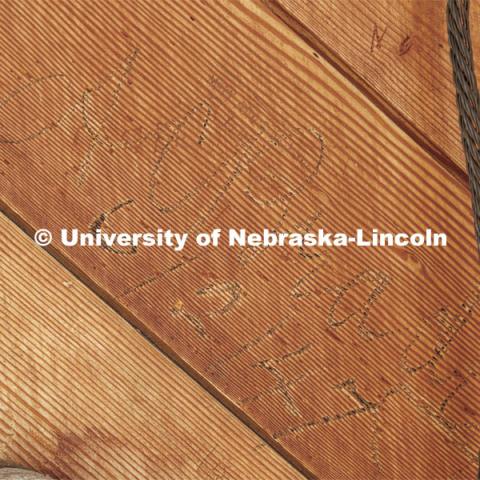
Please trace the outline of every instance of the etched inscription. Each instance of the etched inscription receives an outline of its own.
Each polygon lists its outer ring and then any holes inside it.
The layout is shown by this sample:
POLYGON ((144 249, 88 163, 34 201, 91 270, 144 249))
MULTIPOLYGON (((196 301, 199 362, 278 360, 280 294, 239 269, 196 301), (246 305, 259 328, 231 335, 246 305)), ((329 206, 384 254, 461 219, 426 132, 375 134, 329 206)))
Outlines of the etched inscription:
POLYGON ((386 27, 382 30, 376 25, 378 24, 374 24, 371 40, 370 47, 370 53, 374 53, 374 51, 379 49, 382 47, 382 43, 388 27, 386 27))
POLYGON ((344 284, 332 289, 327 288, 325 292, 331 292, 335 294, 335 299, 330 307, 328 315, 328 323, 331 327, 336 328, 340 327, 353 319, 357 320, 358 334, 368 339, 380 338, 387 335, 390 331, 378 331, 374 330, 369 326, 368 321, 372 307, 373 307, 390 283, 389 277, 382 272, 364 271, 354 277, 344 284), (347 295, 354 289, 358 288, 364 284, 371 289, 366 299, 361 306, 361 307, 343 315, 336 315, 339 308, 345 300, 347 295))

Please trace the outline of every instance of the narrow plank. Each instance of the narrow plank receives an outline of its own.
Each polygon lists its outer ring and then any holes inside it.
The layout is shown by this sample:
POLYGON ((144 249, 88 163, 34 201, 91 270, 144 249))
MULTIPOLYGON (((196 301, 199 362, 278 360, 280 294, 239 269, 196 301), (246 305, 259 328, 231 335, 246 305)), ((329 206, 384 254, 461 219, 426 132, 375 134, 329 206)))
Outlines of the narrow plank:
POLYGON ((320 479, 469 477, 477 466, 479 396, 477 343, 479 267, 472 226, 469 194, 465 184, 443 167, 337 71, 273 15, 261 2, 161 2, 124 2, 115 9, 102 2, 53 3, 54 7, 35 2, 3 2, 5 15, 17 26, 14 32, 3 27, 0 38, 4 69, 0 73, 0 89, 3 93, 0 192, 4 208, 28 229, 48 228, 55 234, 52 252, 164 350, 301 463, 320 479), (93 224, 111 232, 155 231, 158 227, 193 233, 219 228, 338 231, 352 233, 358 228, 413 232, 429 228, 449 234, 447 248, 383 248, 289 249, 201 248, 190 242, 180 253, 167 248, 64 248, 59 242, 60 228, 90 229, 93 224))
MULTIPOLYGON (((400 126, 426 142, 442 161, 452 160, 461 170, 466 170, 458 124, 458 118, 449 49, 446 19, 446 0, 406 0, 398 2, 387 0, 366 1, 336 0, 319 1, 299 0, 271 0, 270 5, 278 15, 316 48, 339 65, 367 92, 377 99, 384 109, 389 110, 400 126)), ((471 3, 472 33, 475 57, 480 56, 480 39, 477 26, 480 13, 480 4, 475 1, 471 3)), ((477 75, 480 70, 477 60, 477 75)))
POLYGON ((0 463, 27 466, 60 479, 149 479, 154 480, 193 479, 299 479, 304 478, 236 418, 102 302, 88 289, 40 248, 34 247, 30 239, 2 215, 0 219, 0 360, 2 367, 0 375, 0 463))

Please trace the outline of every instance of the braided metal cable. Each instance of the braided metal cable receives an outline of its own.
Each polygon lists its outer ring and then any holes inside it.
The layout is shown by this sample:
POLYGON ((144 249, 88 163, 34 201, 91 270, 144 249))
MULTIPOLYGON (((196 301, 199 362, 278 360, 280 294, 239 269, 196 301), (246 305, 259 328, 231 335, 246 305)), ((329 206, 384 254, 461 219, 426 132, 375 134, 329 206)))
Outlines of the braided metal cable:
POLYGON ((477 240, 477 244, 480 249, 480 101, 475 74, 469 24, 469 0, 447 0, 447 22, 454 81, 456 88, 456 94, 463 144, 466 158, 472 201, 475 228, 477 240))

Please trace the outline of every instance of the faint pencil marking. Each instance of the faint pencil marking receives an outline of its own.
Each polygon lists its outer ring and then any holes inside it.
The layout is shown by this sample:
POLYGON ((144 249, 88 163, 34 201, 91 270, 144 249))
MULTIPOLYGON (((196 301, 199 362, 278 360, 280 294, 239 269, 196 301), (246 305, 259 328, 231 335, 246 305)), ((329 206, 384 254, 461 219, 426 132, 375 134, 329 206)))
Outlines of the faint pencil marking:
MULTIPOLYGON (((313 167, 309 171, 307 176, 296 187, 290 188, 283 193, 277 195, 272 199, 260 199, 253 193, 250 185, 246 185, 244 192, 249 198, 259 205, 265 207, 270 207, 279 204, 285 206, 296 196, 305 189, 308 184, 317 176, 324 157, 325 149, 325 141, 320 132, 313 128, 308 128, 296 127, 278 139, 267 134, 263 139, 276 147, 281 143, 288 152, 295 158, 290 149, 288 141, 292 136, 309 133, 318 144, 318 151, 315 152, 315 159, 313 167)), ((262 174, 264 178, 269 178, 273 183, 277 183, 281 185, 288 185, 287 179, 282 177, 281 171, 273 170, 275 171, 266 171, 262 174)), ((298 163, 304 163, 302 160, 298 163)))
POLYGON ((226 357, 221 359, 209 366, 208 370, 215 370, 220 368, 227 363, 235 360, 242 355, 252 350, 263 342, 277 334, 288 322, 291 318, 288 316, 282 318, 264 333, 258 336, 246 343, 242 345, 234 352, 226 357))
POLYGON ((204 337, 208 337, 205 325, 204 324, 198 315, 189 312, 185 310, 183 304, 179 304, 177 303, 171 310, 172 315, 175 317, 179 317, 187 321, 195 330, 199 336, 204 337))
POLYGON ((195 470, 199 476, 198 478, 201 478, 207 480, 227 480, 228 477, 227 472, 227 467, 224 462, 224 461, 217 457, 216 453, 218 450, 218 446, 216 445, 210 449, 200 462, 195 468, 195 470))
MULTIPOLYGON (((115 145, 104 138, 104 129, 118 105, 122 88, 127 83, 127 79, 132 69, 136 59, 139 53, 139 49, 135 48, 132 53, 128 56, 124 63, 120 77, 116 82, 116 85, 112 94, 112 102, 106 111, 103 120, 99 122, 97 126, 94 126, 93 119, 89 118, 89 114, 92 95, 97 91, 104 88, 105 84, 100 84, 94 89, 87 89, 83 92, 80 103, 84 129, 89 137, 89 142, 88 149, 80 165, 77 183, 80 187, 86 179, 87 173, 95 152, 98 146, 105 145, 110 149, 118 148, 122 148, 126 145, 115 145)), ((107 79, 110 81, 115 81, 115 77, 113 74, 107 79)))
POLYGON ((292 297, 297 299, 304 298, 311 296, 313 292, 309 291, 305 291, 303 287, 305 283, 313 278, 318 271, 320 267, 315 267, 308 272, 297 280, 291 292, 292 297))
POLYGON ((381 48, 383 39, 387 31, 387 25, 382 32, 379 33, 379 30, 377 25, 375 22, 373 29, 370 48, 370 53, 374 53, 375 49, 379 49, 381 48))
POLYGON ((440 412, 443 414, 449 403, 457 394, 469 384, 469 379, 478 377, 475 371, 469 370, 467 376, 463 375, 462 373, 455 369, 452 376, 450 378, 454 377, 458 379, 457 385, 449 392, 440 405, 440 412))
POLYGON ((468 319, 458 314, 450 312, 447 308, 443 307, 433 316, 433 319, 427 319, 423 321, 428 325, 439 326, 443 329, 444 335, 442 339, 433 347, 431 355, 424 361, 414 366, 408 363, 409 354, 413 347, 424 335, 424 329, 422 329, 414 335, 413 339, 406 347, 403 351, 401 357, 401 367, 410 374, 414 374, 419 371, 427 367, 434 367, 446 353, 449 347, 468 323, 468 319))
MULTIPOLYGON (((111 215, 123 208, 133 203, 134 202, 133 198, 125 201, 121 202, 108 211, 106 212, 102 212, 89 226, 89 231, 94 234, 98 231, 100 231, 104 225, 106 225, 111 215)), ((138 246, 133 246, 128 250, 119 249, 111 246, 107 245, 102 241, 102 248, 112 253, 117 254, 129 255, 136 254, 138 249, 138 246)))
POLYGON ((273 394, 277 394, 284 395, 286 388, 288 392, 288 390, 303 382, 309 378, 312 374, 303 374, 291 380, 286 380, 283 384, 279 385, 277 384, 254 395, 245 398, 241 400, 241 404, 245 405, 262 399, 263 398, 273 394))
POLYGON ((210 318, 219 315, 224 315, 230 311, 240 299, 242 295, 242 290, 240 286, 237 282, 221 282, 219 283, 213 283, 201 289, 197 290, 196 294, 200 296, 209 297, 214 295, 221 296, 226 294, 228 297, 224 306, 216 310, 206 313, 210 318))
POLYGON ((137 284, 124 290, 122 294, 116 298, 122 298, 138 292, 140 290, 154 283, 163 278, 167 275, 176 271, 184 267, 197 260, 200 257, 194 256, 190 257, 184 257, 183 259, 166 269, 156 273, 148 277, 137 284))
POLYGON ((410 50, 413 44, 413 38, 409 35, 407 35, 401 42, 399 46, 399 55, 402 56, 408 53, 410 50))
POLYGON ((294 351, 290 352, 278 357, 259 361, 252 366, 255 368, 261 368, 266 370, 274 376, 276 383, 276 387, 272 390, 279 393, 288 412, 295 416, 302 416, 291 393, 291 388, 299 382, 298 377, 295 382, 294 382, 286 377, 277 366, 303 355, 312 345, 306 345, 294 351))
POLYGON ((357 318, 358 322, 357 326, 359 335, 369 339, 381 338, 389 333, 389 331, 376 332, 367 326, 367 321, 373 306, 384 292, 386 288, 390 283, 389 277, 382 272, 367 271, 363 271, 344 284, 330 289, 326 289, 325 292, 333 291, 335 294, 335 301, 330 305, 327 322, 330 326, 336 328, 340 327, 353 318, 357 318), (366 300, 360 308, 347 315, 340 319, 336 319, 336 311, 350 290, 357 287, 362 284, 372 284, 373 288, 370 292, 366 300))
POLYGON ((295 435, 304 433, 322 426, 326 426, 365 414, 373 414, 378 412, 381 407, 389 397, 397 393, 394 389, 388 389, 379 402, 372 402, 365 399, 357 390, 355 379, 348 379, 336 386, 337 389, 344 391, 359 405, 358 407, 332 415, 327 415, 307 421, 301 424, 287 428, 273 434, 273 438, 278 439, 291 435, 295 435))
MULTIPOLYGON (((22 93, 30 90, 34 87, 40 84, 51 80, 60 79, 66 80, 67 82, 66 90, 71 93, 71 84, 66 75, 62 74, 51 74, 34 79, 15 89, 0 100, 0 110, 11 102, 16 97, 22 93)), ((45 126, 36 131, 18 138, 0 138, 0 144, 22 144, 37 139, 60 125, 75 108, 76 104, 68 109, 48 125, 45 126)))
POLYGON ((210 185, 218 174, 229 161, 225 159, 222 164, 209 176, 200 183, 194 188, 185 193, 183 197, 171 205, 162 205, 156 198, 155 194, 160 182, 157 177, 158 177, 161 167, 170 151, 172 151, 178 137, 181 132, 186 126, 191 117, 200 110, 206 111, 204 120, 203 120, 197 142, 198 145, 202 145, 206 141, 207 135, 207 130, 212 110, 208 103, 204 102, 200 102, 192 108, 176 123, 162 148, 160 153, 154 164, 150 177, 148 194, 148 198, 152 204, 158 208, 163 213, 170 213, 174 211, 196 194, 200 190, 210 185))

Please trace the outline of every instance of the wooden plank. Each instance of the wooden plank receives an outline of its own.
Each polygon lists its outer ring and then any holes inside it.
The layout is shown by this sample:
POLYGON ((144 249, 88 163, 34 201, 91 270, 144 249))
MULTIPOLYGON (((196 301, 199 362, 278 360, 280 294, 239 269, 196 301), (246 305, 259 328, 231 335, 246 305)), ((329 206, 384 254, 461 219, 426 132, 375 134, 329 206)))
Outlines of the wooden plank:
POLYGON ((31 240, 2 215, 0 219, 0 360, 2 367, 0 375, 0 459, 1 463, 27 466, 61 479, 193 479, 299 479, 304 478, 194 381, 150 344, 79 281, 38 247, 34 247, 31 240))
MULTIPOLYGON (((400 1, 380 0, 334 0, 320 1, 298 0, 273 0, 269 4, 278 15, 308 41, 319 53, 328 57, 386 110, 399 125, 425 144, 444 162, 453 161, 462 171, 466 169, 459 130, 446 21, 446 0, 404 0, 400 1)), ((473 1, 471 5, 471 25, 474 53, 477 60, 480 55, 480 39, 477 26, 480 13, 480 3, 473 1)), ((477 76, 480 71, 477 61, 477 76)))
POLYGON ((52 251, 118 310, 210 388, 214 388, 235 411, 246 416, 319 478, 467 478, 477 467, 478 366, 477 343, 479 267, 466 184, 423 149, 261 4, 246 2, 159 2, 108 3, 100 2, 55 3, 53 7, 36 2, 3 3, 5 13, 17 26, 15 33, 4 28, 0 33, 4 69, 0 78, 3 101, 0 191, 4 208, 28 229, 49 228, 55 237, 52 251), (428 227, 449 234, 447 248, 361 248, 279 249, 201 248, 192 243, 179 253, 167 248, 63 248, 58 240, 61 227, 88 230, 93 226, 115 232, 155 231, 158 227, 193 232, 222 228, 343 231, 368 230, 419 232, 428 227))

